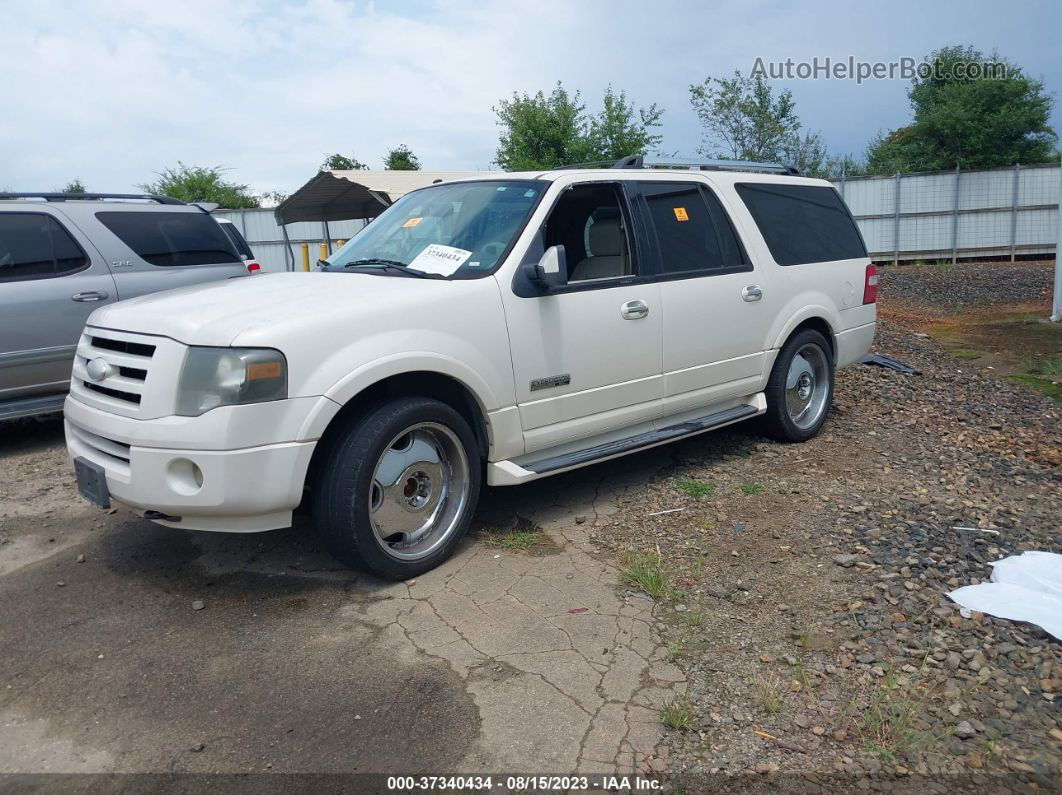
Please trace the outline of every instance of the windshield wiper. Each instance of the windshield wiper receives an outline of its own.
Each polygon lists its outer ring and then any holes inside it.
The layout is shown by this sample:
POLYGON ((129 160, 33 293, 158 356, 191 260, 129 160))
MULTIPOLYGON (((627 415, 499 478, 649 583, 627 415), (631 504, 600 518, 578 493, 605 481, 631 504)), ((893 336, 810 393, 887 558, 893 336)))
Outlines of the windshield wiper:
POLYGON ((446 278, 440 274, 429 273, 410 268, 407 264, 392 260, 376 258, 368 258, 353 261, 343 266, 345 268, 364 265, 375 266, 365 268, 365 272, 380 271, 418 278, 437 279, 446 278))

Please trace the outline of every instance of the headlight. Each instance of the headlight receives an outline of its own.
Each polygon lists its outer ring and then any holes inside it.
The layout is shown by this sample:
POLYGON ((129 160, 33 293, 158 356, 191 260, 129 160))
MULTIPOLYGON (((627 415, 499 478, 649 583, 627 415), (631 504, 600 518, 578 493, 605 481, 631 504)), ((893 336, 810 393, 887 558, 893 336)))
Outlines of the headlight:
POLYGON ((198 416, 219 406, 248 404, 285 399, 287 395, 286 360, 278 350, 201 347, 189 347, 181 374, 176 413, 181 416, 198 416))

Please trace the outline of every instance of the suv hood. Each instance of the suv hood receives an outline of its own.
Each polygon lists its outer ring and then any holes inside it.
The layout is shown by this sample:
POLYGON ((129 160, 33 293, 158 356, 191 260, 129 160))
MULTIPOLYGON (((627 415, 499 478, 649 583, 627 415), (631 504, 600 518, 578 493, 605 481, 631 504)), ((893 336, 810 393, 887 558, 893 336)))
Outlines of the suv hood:
POLYGON ((456 293, 465 291, 471 282, 332 272, 262 274, 166 291, 118 302, 98 309, 89 317, 88 325, 115 330, 164 336, 189 345, 229 346, 237 343, 281 345, 285 338, 285 328, 295 325, 304 331, 310 324, 327 332, 328 328, 349 327, 352 318, 395 312, 406 313, 419 302, 453 298, 456 293))

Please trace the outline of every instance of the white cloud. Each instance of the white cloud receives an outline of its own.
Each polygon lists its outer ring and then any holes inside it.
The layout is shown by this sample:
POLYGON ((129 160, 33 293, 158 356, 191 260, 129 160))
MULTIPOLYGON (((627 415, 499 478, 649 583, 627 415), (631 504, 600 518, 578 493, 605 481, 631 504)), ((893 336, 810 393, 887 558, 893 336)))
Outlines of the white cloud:
MULTIPOLYGON (((129 190, 175 162, 231 167, 231 177, 261 190, 292 190, 309 178, 327 151, 351 153, 376 168, 388 147, 408 143, 429 169, 489 167, 498 135, 491 106, 514 91, 548 90, 557 79, 582 92, 592 108, 607 83, 627 90, 636 103, 664 106, 664 148, 692 154, 700 139, 687 96, 688 84, 738 68, 747 72, 756 56, 895 58, 955 42, 971 42, 989 51, 995 46, 1036 72, 1059 74, 1059 55, 1044 19, 1059 13, 1048 3, 1027 12, 1027 23, 987 3, 979 17, 966 2, 960 22, 945 9, 912 2, 907 8, 861 9, 859 19, 774 1, 713 3, 568 2, 520 0, 490 4, 424 0, 399 4, 306 0, 302 2, 230 1, 47 0, 8 4, 0 34, 0 51, 5 54, 0 90, 0 187, 51 190, 77 175, 93 190, 129 190)), ((803 120, 839 151, 859 150, 873 131, 905 123, 907 112, 902 83, 852 84, 807 82, 792 85, 803 120)))

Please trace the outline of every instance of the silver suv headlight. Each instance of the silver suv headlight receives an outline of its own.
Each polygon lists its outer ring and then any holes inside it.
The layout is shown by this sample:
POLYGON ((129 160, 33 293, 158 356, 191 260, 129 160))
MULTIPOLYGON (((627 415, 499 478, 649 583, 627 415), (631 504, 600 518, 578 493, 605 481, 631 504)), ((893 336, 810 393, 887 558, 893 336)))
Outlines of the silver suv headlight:
POLYGON ((198 416, 220 406, 256 403, 286 399, 287 393, 286 359, 278 350, 258 348, 227 348, 194 346, 189 348, 180 377, 176 413, 181 416, 198 416))

